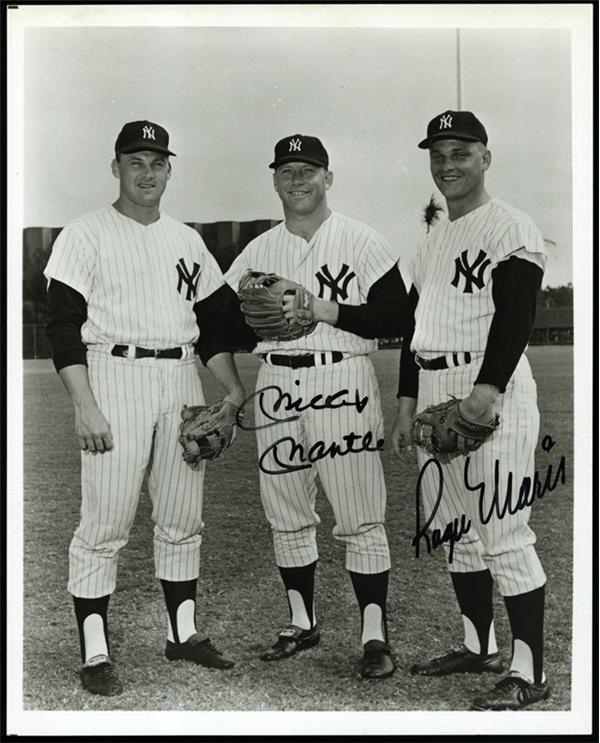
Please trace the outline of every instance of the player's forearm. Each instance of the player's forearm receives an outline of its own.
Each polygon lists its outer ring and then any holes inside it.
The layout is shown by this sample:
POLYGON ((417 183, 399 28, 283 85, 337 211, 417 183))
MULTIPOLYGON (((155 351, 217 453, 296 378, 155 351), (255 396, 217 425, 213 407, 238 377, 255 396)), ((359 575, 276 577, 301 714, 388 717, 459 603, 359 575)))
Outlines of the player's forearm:
POLYGON ((73 403, 75 416, 75 431, 79 441, 80 448, 85 451, 97 452, 102 453, 113 449, 113 440, 110 425, 100 409, 89 382, 87 367, 83 365, 72 365, 64 367, 59 370, 59 375, 70 396, 73 403))
POLYGON ((410 396, 402 396, 398 398, 397 416, 403 416, 412 417, 416 411, 417 405, 417 398, 410 396))
POLYGON ((206 365, 209 370, 214 377, 222 386, 225 390, 226 394, 226 398, 237 406, 241 406, 246 397, 245 390, 240 378, 232 353, 220 353, 211 357, 208 361, 206 365))
POLYGON ((336 325, 337 327, 365 338, 374 338, 397 337, 403 335, 405 326, 403 321, 407 309, 398 301, 384 301, 371 301, 362 305, 339 305, 339 316, 336 325))
POLYGON ((97 405, 96 400, 90 385, 88 375, 87 366, 79 364, 62 367, 58 373, 73 403, 77 407, 83 407, 93 405, 97 405))

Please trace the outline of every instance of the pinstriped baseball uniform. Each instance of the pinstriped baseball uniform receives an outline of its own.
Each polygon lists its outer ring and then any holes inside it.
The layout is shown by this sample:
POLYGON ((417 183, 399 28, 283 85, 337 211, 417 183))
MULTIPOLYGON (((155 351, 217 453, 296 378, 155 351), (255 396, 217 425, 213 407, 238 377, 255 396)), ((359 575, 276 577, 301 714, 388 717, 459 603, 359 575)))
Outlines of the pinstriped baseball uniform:
MULTIPOLYGON (((442 370, 420 370, 418 409, 447 400, 450 395, 464 399, 471 391, 480 369, 494 311, 492 270, 502 261, 514 256, 532 262, 544 269, 547 253, 542 236, 530 217, 495 197, 488 202, 454 221, 443 218, 424 239, 416 256, 413 279, 420 296, 415 316, 416 324, 411 347, 421 357, 430 359, 446 355, 451 368, 442 370), (453 366, 452 354, 458 354, 459 364, 465 351, 473 355, 471 364, 453 366)), ((544 585, 545 575, 534 548, 535 535, 528 525, 530 507, 503 518, 493 517, 484 525, 480 517, 478 493, 468 492, 464 484, 464 457, 458 457, 443 465, 443 495, 431 526, 442 530, 458 514, 464 514, 472 521, 472 529, 455 543, 451 571, 470 572, 489 568, 497 581, 501 594, 508 596, 525 593, 544 585)), ((503 394, 499 396, 497 405, 503 423, 490 440, 470 456, 469 483, 475 485, 482 482, 486 484, 484 504, 490 504, 493 492, 495 466, 498 461, 500 493, 505 493, 510 472, 517 493, 523 478, 534 476, 534 456, 539 430, 539 416, 536 399, 536 387, 527 359, 523 354, 503 394)), ((431 513, 437 498, 439 479, 431 468, 426 468, 422 489, 426 516, 431 513)), ((428 455, 419 447, 418 454, 420 468, 427 461, 428 455)))
MULTIPOLYGON (((336 441, 344 452, 348 449, 342 435, 352 432, 360 436, 371 432, 373 449, 383 435, 383 423, 377 382, 368 353, 376 349, 377 342, 320 322, 311 334, 292 341, 263 340, 256 345, 255 354, 296 354, 337 351, 348 355, 337 363, 294 369, 264 363, 258 372, 257 391, 274 385, 295 400, 309 401, 319 394, 324 397, 347 389, 346 402, 369 398, 364 406, 351 404, 329 409, 309 409, 301 413, 296 421, 260 428, 268 419, 255 396, 258 456, 267 453, 260 471, 261 499, 273 532, 276 562, 281 568, 310 564, 318 558, 313 534, 320 519, 314 509, 316 491, 315 476, 319 475, 336 518, 333 535, 346 544, 346 568, 357 573, 377 573, 390 569, 389 552, 384 526, 386 492, 379 452, 372 451, 316 458, 312 466, 283 474, 270 474, 278 469, 277 460, 289 461, 291 438, 304 448, 293 457, 294 464, 303 463, 302 454, 309 459, 310 452, 321 451, 318 441, 327 446, 336 441), (280 438, 286 439, 275 452, 272 446, 280 438)), ((236 291, 240 279, 247 269, 276 273, 302 284, 317 297, 355 305, 365 302, 371 286, 399 260, 385 239, 369 227, 333 211, 308 242, 289 231, 283 222, 251 241, 233 263, 225 278, 236 291)), ((270 411, 275 398, 270 393, 265 407, 270 411)))
POLYGON ((223 284, 222 273, 197 232, 164 214, 147 226, 125 216, 112 207, 105 207, 76 219, 63 229, 56 241, 44 275, 73 287, 86 299, 88 315, 80 333, 88 349, 88 371, 91 387, 100 409, 111 424, 115 448, 99 456, 82 453, 82 497, 81 520, 70 547, 69 591, 75 596, 94 598, 114 592, 119 549, 126 543, 133 520, 144 473, 155 445, 148 486, 153 505, 155 564, 157 577, 169 581, 186 581, 197 577, 199 569, 203 470, 193 471, 181 459, 177 438, 182 404, 203 402, 203 392, 193 356, 193 344, 199 336, 193 305, 223 284), (185 347, 182 359, 116 357, 110 353, 114 344, 135 345, 148 348, 185 347))

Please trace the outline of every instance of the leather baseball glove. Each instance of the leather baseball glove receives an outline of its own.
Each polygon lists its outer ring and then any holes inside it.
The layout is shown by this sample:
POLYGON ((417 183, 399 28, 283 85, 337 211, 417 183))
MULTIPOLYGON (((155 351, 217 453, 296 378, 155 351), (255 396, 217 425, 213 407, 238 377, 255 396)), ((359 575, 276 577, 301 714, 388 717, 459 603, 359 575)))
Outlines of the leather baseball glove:
POLYGON ((461 399, 454 397, 447 401, 436 405, 429 406, 418 414, 412 424, 412 438, 414 443, 434 455, 443 454, 451 457, 467 454, 480 448, 485 441, 490 438, 500 423, 500 417, 497 412, 493 419, 487 424, 478 423, 466 418, 460 409, 461 399))
POLYGON ((249 270, 242 276, 238 288, 238 295, 241 301, 241 308, 246 322, 258 336, 265 339, 292 340, 310 334, 316 327, 313 310, 313 295, 301 285, 271 273, 267 274, 249 270), (293 316, 288 319, 284 313, 283 300, 286 294, 292 294, 294 298, 293 307, 293 316))
POLYGON ((187 465, 197 471, 202 461, 216 459, 232 444, 236 437, 237 423, 243 416, 243 411, 227 400, 220 400, 210 405, 184 406, 181 411, 181 419, 179 441, 183 449, 183 458, 187 465))

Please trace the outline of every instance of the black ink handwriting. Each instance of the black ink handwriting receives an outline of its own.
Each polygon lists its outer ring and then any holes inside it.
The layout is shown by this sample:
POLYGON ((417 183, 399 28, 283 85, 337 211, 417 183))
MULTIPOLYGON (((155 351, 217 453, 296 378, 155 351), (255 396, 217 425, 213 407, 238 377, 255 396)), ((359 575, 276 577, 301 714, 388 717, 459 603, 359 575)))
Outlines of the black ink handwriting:
POLYGON ((440 464, 436 459, 432 458, 425 462, 419 473, 416 488, 416 531, 412 543, 415 550, 415 557, 420 557, 420 540, 425 540, 426 547, 429 554, 435 549, 447 542, 449 543, 448 556, 448 562, 452 564, 454 552, 454 545, 464 534, 468 533, 471 527, 471 521, 463 514, 447 523, 443 531, 437 528, 431 529, 431 536, 427 533, 439 507, 443 493, 443 472, 440 464), (420 509, 421 481, 425 473, 430 466, 435 466, 437 470, 438 484, 438 491, 436 500, 432 510, 425 524, 421 527, 420 520, 420 509))
MULTIPOLYGON (((510 470, 506 477, 506 483, 502 488, 500 472, 500 461, 495 459, 491 499, 486 498, 486 483, 482 481, 472 485, 469 476, 470 457, 466 458, 464 469, 464 483, 467 490, 474 492, 479 491, 479 517, 481 524, 486 525, 492 518, 503 519, 507 514, 512 515, 523 509, 532 505, 536 499, 541 499, 546 493, 554 490, 559 483, 564 485, 566 476, 566 461, 563 454, 560 459, 553 478, 553 464, 547 466, 543 482, 536 469, 533 478, 525 476, 520 483, 517 494, 513 474, 510 470)), ((542 447, 545 451, 550 452, 555 443, 550 436, 545 436, 542 442, 542 447)))
POLYGON ((316 410, 335 409, 345 407, 356 407, 358 413, 362 413, 368 402, 368 396, 361 397, 357 389, 353 399, 343 399, 350 394, 348 389, 343 389, 325 396, 320 393, 314 396, 311 400, 306 402, 300 397, 294 398, 289 392, 285 392, 276 385, 269 385, 255 391, 245 400, 241 407, 242 411, 251 400, 256 398, 260 412, 270 421, 261 425, 246 425, 241 420, 237 421, 243 430, 255 430, 293 421, 299 418, 299 414, 285 415, 291 412, 300 413, 310 409, 316 410), (280 413, 287 417, 275 417, 280 413))
POLYGON ((318 441, 308 447, 298 442, 291 436, 284 436, 273 442, 261 455, 259 459, 259 467, 265 474, 276 475, 309 468, 316 462, 327 457, 345 456, 349 454, 359 454, 363 452, 383 451, 384 440, 380 439, 374 442, 372 432, 367 431, 363 436, 352 432, 342 436, 345 445, 335 442, 327 445, 322 441, 318 441), (269 454, 272 454, 273 465, 266 464, 266 460, 269 454))

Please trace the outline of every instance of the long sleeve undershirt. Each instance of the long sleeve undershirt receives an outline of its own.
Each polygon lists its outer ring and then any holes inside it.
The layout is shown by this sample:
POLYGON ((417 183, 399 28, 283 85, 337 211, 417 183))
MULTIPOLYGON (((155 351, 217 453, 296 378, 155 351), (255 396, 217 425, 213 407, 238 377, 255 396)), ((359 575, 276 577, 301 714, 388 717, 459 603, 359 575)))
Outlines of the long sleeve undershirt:
POLYGON ((408 293, 397 264, 396 264, 372 285, 368 293, 366 304, 352 305, 339 304, 339 313, 336 327, 366 338, 400 337, 407 331, 407 321, 409 317, 409 308, 408 293))
POLYGON ((85 298, 73 288, 59 281, 52 279, 49 284, 47 294, 47 321, 45 329, 50 346, 54 365, 57 371, 64 367, 72 365, 87 365, 86 354, 86 347, 81 338, 81 328, 87 318, 87 304, 85 298))
MULTIPOLYGON (((209 296, 194 305, 194 310, 200 330, 200 335, 195 347, 204 365, 215 354, 223 352, 232 352, 241 348, 252 349, 258 339, 244 321, 236 295, 228 285, 223 285, 209 296)), ((73 288, 52 278, 49 285, 47 295, 47 317, 46 332, 50 345, 54 364, 57 371, 66 366, 77 364, 87 365, 86 354, 87 349, 81 338, 81 328, 87 318, 87 304, 85 298, 73 288)))
MULTIPOLYGON (((397 264, 371 286, 366 303, 361 305, 339 305, 339 315, 335 326, 366 338, 397 337, 405 333, 410 315, 408 297, 405 285, 397 264)), ((235 292, 227 285, 223 285, 209 296, 193 305, 200 331, 200 335, 195 347, 204 365, 214 354, 241 350, 252 350, 259 339, 244 321, 235 292)), ((46 331, 50 344, 54 363, 57 370, 71 364, 86 364, 86 347, 81 338, 81 328, 87 318, 87 304, 83 296, 70 286, 53 279, 48 286, 48 319, 46 331)))
MULTIPOLYGON (((489 332, 481 368, 474 383, 495 385, 503 393, 528 342, 535 322, 536 301, 543 277, 543 269, 531 262, 517 257, 513 257, 498 264, 492 273, 492 293, 495 309, 489 332)), ((400 370, 397 396, 417 397, 418 383, 418 368, 414 359, 414 353, 409 350, 412 333, 404 339, 400 360, 400 370)), ((470 349, 456 348, 460 352, 470 349)))
POLYGON ((259 339, 245 322, 240 307, 238 297, 226 283, 209 296, 194 305, 194 310, 200 330, 200 336, 196 346, 196 350, 204 366, 210 358, 218 353, 242 350, 252 350, 259 339))

